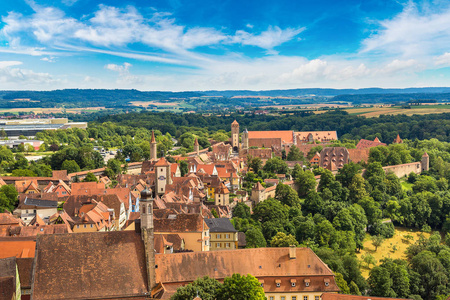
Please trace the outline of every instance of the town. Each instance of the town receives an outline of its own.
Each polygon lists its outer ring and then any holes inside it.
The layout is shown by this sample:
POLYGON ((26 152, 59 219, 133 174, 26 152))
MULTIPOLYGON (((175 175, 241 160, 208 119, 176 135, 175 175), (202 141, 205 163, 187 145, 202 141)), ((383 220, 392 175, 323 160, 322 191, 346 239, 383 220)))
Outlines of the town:
MULTIPOLYGON (((15 207, 0 214, 0 261, 3 277, 11 276, 10 294, 16 299, 81 299, 142 298, 176 299, 179 289, 201 278, 213 278, 223 283, 234 274, 252 274, 268 300, 300 299, 346 299, 342 292, 344 288, 356 295, 360 294, 357 282, 363 276, 339 278, 308 244, 312 242, 350 253, 363 248, 365 231, 380 239, 392 237, 394 228, 391 223, 381 222, 381 208, 374 199, 383 188, 370 181, 391 181, 390 186, 401 178, 415 178, 417 185, 422 172, 430 172, 430 156, 424 151, 417 161, 392 160, 394 164, 385 160, 406 148, 399 134, 389 144, 392 152, 382 159, 384 167, 375 159, 389 146, 376 138, 372 140, 362 139, 348 148, 341 144, 336 131, 252 131, 242 129, 235 119, 230 125, 230 137, 224 141, 208 140, 211 146, 202 149, 197 137, 193 143, 193 151, 175 155, 161 156, 154 130, 147 141, 149 153, 148 160, 124 163, 117 174, 106 171, 111 166, 69 173, 65 170, 51 170, 51 176, 2 176, 0 182, 4 194, 19 199, 15 207), (326 208, 326 197, 346 199, 355 205, 346 208, 326 208), (362 185, 366 179, 371 187, 369 199, 362 185), (71 285, 56 278, 71 277, 71 285), (322 218, 332 213, 332 224, 322 218), (333 242, 340 234, 344 240, 333 242), (312 220, 311 213, 318 213, 312 220), (313 227, 304 227, 311 222, 313 227)), ((389 221, 411 226, 412 223, 401 222, 391 212, 389 221)), ((401 198, 398 187, 393 192, 385 191, 387 198, 391 194, 401 198)), ((390 199, 386 209, 392 210, 394 203, 390 199)), ((373 256, 368 254, 363 259, 370 262, 373 256)))

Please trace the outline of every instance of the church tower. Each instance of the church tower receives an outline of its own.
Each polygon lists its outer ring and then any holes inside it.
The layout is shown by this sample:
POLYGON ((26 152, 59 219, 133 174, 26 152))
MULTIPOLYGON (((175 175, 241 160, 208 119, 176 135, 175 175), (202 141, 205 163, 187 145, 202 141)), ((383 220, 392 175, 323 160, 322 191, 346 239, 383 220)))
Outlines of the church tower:
POLYGON ((150 160, 157 160, 157 145, 153 129, 152 131, 152 135, 150 145, 150 160))
POLYGON ((231 125, 231 130, 232 148, 233 152, 238 152, 239 148, 239 125, 237 121, 235 119, 234 121, 231 125))
POLYGON ((148 285, 148 290, 151 291, 156 285, 155 260, 154 237, 153 212, 153 204, 152 191, 146 189, 141 192, 140 204, 141 233, 141 237, 144 243, 146 260, 146 264, 148 285))
POLYGON ((422 157, 421 163, 422 167, 422 171, 429 171, 429 156, 426 151, 422 157))
POLYGON ((199 139, 195 138, 194 147, 194 152, 196 152, 196 155, 199 156, 199 145, 198 140, 199 139))
POLYGON ((242 147, 243 149, 247 149, 249 148, 248 131, 246 128, 243 133, 242 143, 242 147))
POLYGON ((155 163, 154 168, 156 177, 155 180, 155 196, 158 195, 164 195, 165 193, 166 185, 171 183, 170 169, 170 165, 164 157, 162 157, 155 163))

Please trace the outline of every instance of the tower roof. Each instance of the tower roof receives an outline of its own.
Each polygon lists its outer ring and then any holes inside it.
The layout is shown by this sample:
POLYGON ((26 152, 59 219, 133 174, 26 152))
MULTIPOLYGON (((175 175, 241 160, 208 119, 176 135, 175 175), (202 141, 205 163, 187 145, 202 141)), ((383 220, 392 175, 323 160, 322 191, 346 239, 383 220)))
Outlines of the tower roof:
POLYGON ((198 146, 199 145, 198 140, 199 139, 195 138, 194 146, 198 146))
POLYGON ((152 130, 151 143, 156 143, 154 132, 154 130, 152 130))
POLYGON ((254 188, 254 190, 256 190, 260 191, 264 190, 264 188, 260 182, 257 182, 257 183, 254 188))
POLYGON ((428 157, 430 156, 426 153, 428 152, 425 152, 422 157, 428 157))
POLYGON ((234 127, 237 126, 239 126, 239 123, 235 120, 234 120, 231 125, 234 127))
POLYGON ((162 157, 158 160, 159 161, 155 163, 155 166, 170 166, 170 165, 164 157, 162 157))
POLYGON ((377 136, 374 140, 374 142, 381 143, 381 142, 378 138, 377 136))

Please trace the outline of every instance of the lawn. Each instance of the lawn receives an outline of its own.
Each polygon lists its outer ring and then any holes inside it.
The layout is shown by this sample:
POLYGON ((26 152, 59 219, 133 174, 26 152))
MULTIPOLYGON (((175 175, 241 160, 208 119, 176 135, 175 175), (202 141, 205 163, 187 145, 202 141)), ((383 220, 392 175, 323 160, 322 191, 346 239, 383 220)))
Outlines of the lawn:
MULTIPOLYGON (((367 233, 364 242, 364 249, 357 253, 357 257, 362 260, 360 257, 366 253, 370 253, 376 260, 378 265, 381 259, 385 258, 400 259, 405 259, 406 257, 405 250, 406 252, 407 247, 414 243, 419 237, 421 233, 428 239, 431 233, 424 233, 420 231, 407 228, 400 227, 396 227, 395 233, 393 237, 384 241, 382 245, 378 247, 377 251, 375 251, 375 248, 372 244, 371 240, 371 236, 367 233), (413 240, 409 241, 404 237, 408 234, 412 236, 413 240), (393 250, 395 246, 396 250, 393 250)), ((361 262, 361 267, 362 275, 366 278, 368 277, 370 269, 366 267, 365 263, 361 262)))

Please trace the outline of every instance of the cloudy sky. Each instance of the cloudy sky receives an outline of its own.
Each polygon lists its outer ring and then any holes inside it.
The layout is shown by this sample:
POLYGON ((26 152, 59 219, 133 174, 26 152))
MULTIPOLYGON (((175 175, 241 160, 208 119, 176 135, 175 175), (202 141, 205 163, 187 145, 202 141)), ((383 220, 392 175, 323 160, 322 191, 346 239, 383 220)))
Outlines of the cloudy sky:
POLYGON ((133 88, 141 90, 172 90, 249 89, 253 90, 316 87, 344 88, 450 86, 450 2, 446 0, 428 1, 374 0, 219 0, 137 0, 133 1, 115 0, 13 0, 0 2, 0 90, 21 89, 46 90, 64 88, 133 88))

